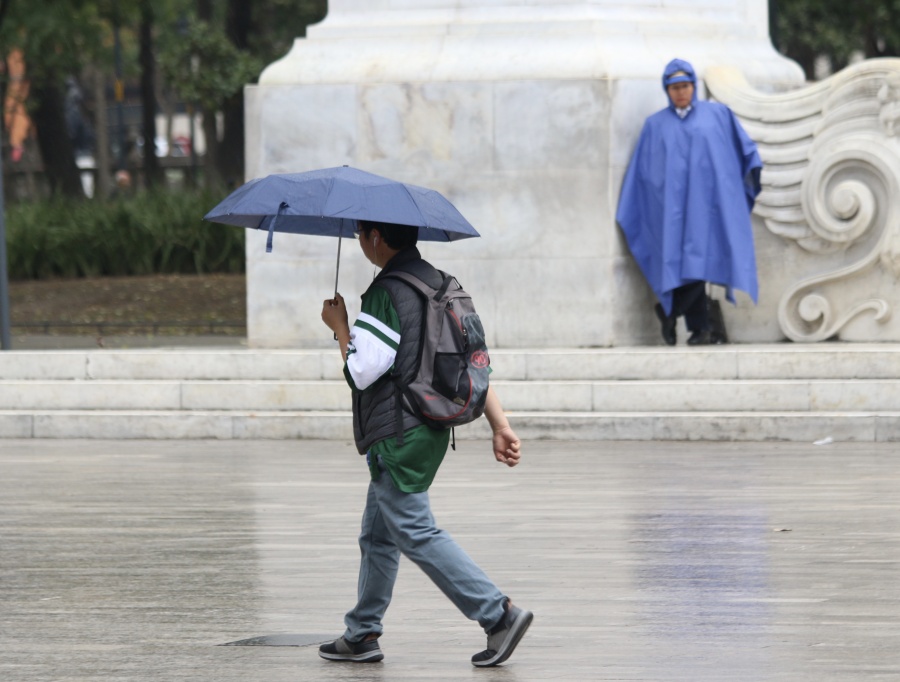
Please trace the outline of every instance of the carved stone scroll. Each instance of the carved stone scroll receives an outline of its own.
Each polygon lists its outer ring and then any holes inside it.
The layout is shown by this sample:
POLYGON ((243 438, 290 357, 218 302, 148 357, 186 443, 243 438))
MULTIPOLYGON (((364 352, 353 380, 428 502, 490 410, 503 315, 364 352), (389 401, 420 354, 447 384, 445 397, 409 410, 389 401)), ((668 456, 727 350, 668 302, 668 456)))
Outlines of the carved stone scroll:
POLYGON ((813 272, 797 272, 797 280, 782 292, 778 307, 778 322, 784 334, 793 341, 816 342, 839 336, 842 329, 857 316, 870 315, 878 324, 889 320, 893 303, 881 295, 869 293, 858 282, 878 267, 895 280, 900 276, 900 142, 896 135, 900 122, 900 60, 886 59, 859 63, 824 81, 796 91, 777 95, 767 95, 754 91, 734 69, 714 68, 706 73, 707 86, 715 98, 731 107, 759 146, 764 165, 762 177, 763 190, 754 209, 770 232, 813 255, 813 272))

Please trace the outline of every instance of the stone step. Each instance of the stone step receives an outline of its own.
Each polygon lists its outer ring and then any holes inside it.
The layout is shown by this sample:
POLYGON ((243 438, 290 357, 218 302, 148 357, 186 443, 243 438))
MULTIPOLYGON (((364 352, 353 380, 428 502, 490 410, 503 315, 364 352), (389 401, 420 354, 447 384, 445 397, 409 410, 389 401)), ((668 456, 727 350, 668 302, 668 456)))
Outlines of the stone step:
MULTIPOLYGON (((900 411, 884 412, 672 412, 668 413, 614 412, 509 412, 510 423, 525 442, 532 440, 750 441, 843 442, 900 442, 900 411)), ((351 418, 348 412, 281 412, 126 410, 34 410, 2 410, 0 414, 0 439, 46 438, 59 439, 319 439, 352 441, 351 418)), ((488 439, 491 434, 485 420, 457 429, 457 440, 488 439)))
MULTIPOLYGON (((595 349, 503 350, 493 352, 493 380, 516 429, 527 439, 722 440, 782 440, 813 441, 830 436, 836 440, 900 440, 900 345, 878 344, 774 344, 725 346, 695 349, 683 347, 595 349)), ((261 350, 206 348, 132 350, 14 351, 0 353, 0 438, 322 438, 351 440, 350 399, 336 350, 261 350)), ((483 420, 458 430, 460 439, 489 436, 483 420)))
POLYGON ((118 380, 70 380, 66 381, 22 380, 18 381, 0 381, 0 409, 15 410, 29 409, 40 410, 185 410, 347 411, 351 409, 350 393, 346 382, 333 380, 311 381, 244 381, 118 380))
POLYGON ((818 411, 879 411, 900 409, 900 381, 879 379, 823 380, 806 379, 788 380, 695 380, 554 381, 493 382, 506 409, 519 411, 590 412, 667 412, 818 411))
MULTIPOLYGON (((515 381, 548 380, 707 379, 711 380, 782 379, 900 379, 900 344, 769 344, 761 345, 730 345, 699 348, 677 347, 657 347, 593 349, 492 350, 492 364, 498 378, 515 381)), ((121 380, 342 380, 340 359, 335 349, 297 350, 171 348, 167 349, 121 350, 12 351, 0 352, 0 379, 121 380)))
MULTIPOLYGON (((893 379, 809 380, 697 380, 548 381, 493 381, 507 410, 535 412, 614 412, 819 411, 879 411, 900 409, 900 382, 893 379)), ((350 393, 344 380, 296 381, 253 380, 79 380, 0 380, 0 410, 158 410, 315 411, 322 412, 351 410, 350 393)))
POLYGON ((342 380, 340 356, 334 351, 294 351, 203 348, 174 348, 170 349, 116 350, 12 351, 0 353, 0 379, 43 380, 180 380, 186 379, 207 380, 318 380, 323 379, 342 380))

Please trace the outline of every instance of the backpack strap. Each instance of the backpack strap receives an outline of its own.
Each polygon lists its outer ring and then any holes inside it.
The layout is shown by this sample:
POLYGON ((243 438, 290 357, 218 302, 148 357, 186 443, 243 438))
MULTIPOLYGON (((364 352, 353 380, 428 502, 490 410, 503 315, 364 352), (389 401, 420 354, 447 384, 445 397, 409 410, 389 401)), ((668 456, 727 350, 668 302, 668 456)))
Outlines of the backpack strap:
POLYGON ((436 293, 432 299, 436 301, 440 301, 446 293, 448 289, 454 278, 442 272, 441 273, 444 279, 441 286, 436 293))
MULTIPOLYGON (((403 387, 398 369, 395 365, 391 378, 395 388, 395 436, 397 445, 403 445, 405 441, 403 427, 403 402, 404 396, 403 387)), ((403 283, 405 290, 413 292, 414 297, 425 305, 427 295, 417 287, 410 279, 414 279, 426 285, 422 280, 414 275, 401 271, 381 273, 378 278, 395 280, 403 283)), ((425 330, 419 330, 420 335, 416 359, 416 366, 420 361, 421 351, 424 340, 421 336, 425 330)), ((383 287, 389 294, 396 309, 398 303, 394 296, 394 292, 388 287, 383 287)), ((424 307, 422 313, 423 317, 422 322, 424 326, 427 313, 424 307)))

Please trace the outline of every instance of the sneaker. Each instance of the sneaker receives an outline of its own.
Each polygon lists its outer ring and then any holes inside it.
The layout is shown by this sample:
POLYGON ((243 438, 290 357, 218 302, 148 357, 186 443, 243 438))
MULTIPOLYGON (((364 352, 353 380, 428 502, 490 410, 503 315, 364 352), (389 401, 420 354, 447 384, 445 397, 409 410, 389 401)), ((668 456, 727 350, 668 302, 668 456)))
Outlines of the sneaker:
POLYGON ((335 661, 343 661, 361 663, 368 663, 381 661, 384 657, 379 645, 377 639, 355 643, 350 642, 342 637, 319 647, 319 656, 325 659, 335 661))
POLYGON ((508 607, 502 619, 489 633, 487 637, 487 648, 471 658, 473 665, 480 667, 496 666, 507 660, 511 655, 529 627, 533 619, 533 613, 514 606, 508 601, 508 607))

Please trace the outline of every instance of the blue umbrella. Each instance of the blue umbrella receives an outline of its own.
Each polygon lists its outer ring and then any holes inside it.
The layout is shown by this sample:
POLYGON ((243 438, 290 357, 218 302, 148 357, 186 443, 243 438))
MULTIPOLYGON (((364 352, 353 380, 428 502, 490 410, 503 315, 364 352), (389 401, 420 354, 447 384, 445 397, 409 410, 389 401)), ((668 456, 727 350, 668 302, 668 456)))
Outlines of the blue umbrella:
MULTIPOLYGON (((446 198, 437 191, 393 180, 346 166, 298 173, 275 174, 249 181, 233 192, 204 216, 205 220, 268 231, 266 252, 272 251, 273 232, 345 237, 353 237, 359 219, 418 227, 418 239, 424 241, 449 241, 480 236, 475 229, 446 198)), ((338 244, 338 270, 340 255, 340 238, 338 244)))
POLYGON ((397 181, 346 166, 297 173, 275 174, 249 181, 233 192, 203 217, 209 221, 265 230, 291 233, 351 237, 357 220, 369 220, 418 227, 420 241, 447 241, 480 236, 475 229, 448 200, 437 191, 397 181))

